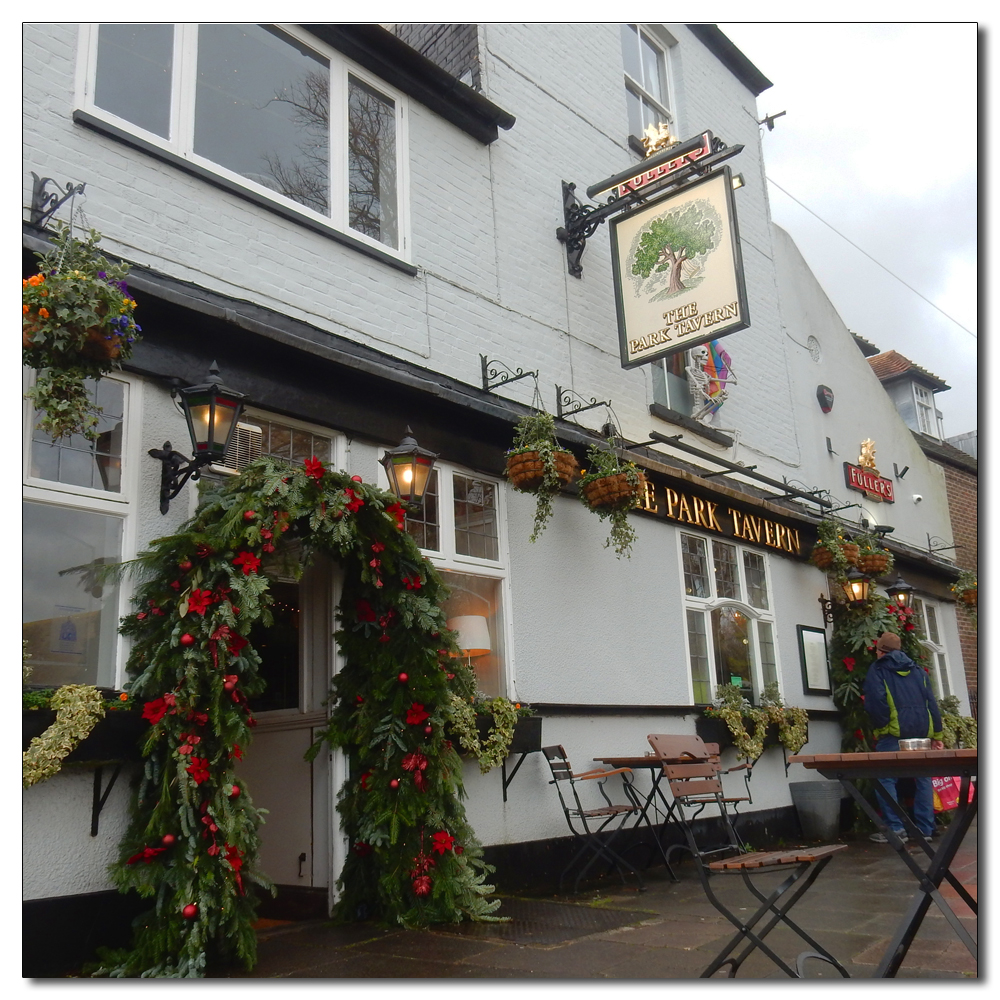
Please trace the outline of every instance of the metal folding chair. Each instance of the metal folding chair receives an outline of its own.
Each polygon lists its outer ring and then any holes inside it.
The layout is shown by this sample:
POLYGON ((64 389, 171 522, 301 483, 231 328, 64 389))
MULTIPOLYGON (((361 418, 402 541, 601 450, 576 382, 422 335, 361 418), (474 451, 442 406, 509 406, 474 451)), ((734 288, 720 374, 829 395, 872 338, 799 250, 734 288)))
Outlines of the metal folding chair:
POLYGON ((746 852, 735 832, 722 791, 719 763, 713 759, 688 763, 665 763, 663 768, 690 851, 695 860, 704 891, 712 905, 737 928, 737 932, 700 976, 707 979, 724 966, 729 966, 728 977, 733 978, 749 955, 758 948, 789 976, 802 979, 806 960, 812 958, 832 964, 844 978, 850 975, 839 961, 789 917, 788 913, 810 887, 835 853, 846 848, 843 844, 769 852, 746 852), (743 909, 735 910, 722 902, 713 889, 713 879, 722 874, 738 874, 760 905, 749 917, 743 909), (727 843, 705 850, 698 843, 693 820, 710 804, 718 808, 727 843), (811 947, 796 957, 794 969, 764 942, 764 938, 780 922, 811 947), (754 882, 756 877, 773 873, 785 876, 776 887, 769 888, 754 882), (738 954, 733 954, 741 945, 745 945, 738 954))
POLYGON ((563 746, 543 747, 542 752, 548 762, 552 775, 550 783, 555 785, 563 811, 572 834, 580 842, 580 846, 559 877, 560 891, 566 874, 588 852, 592 855, 578 873, 574 883, 574 891, 578 891, 579 883, 596 861, 603 860, 616 869, 625 884, 625 870, 635 875, 641 890, 643 886, 639 872, 610 846, 627 819, 639 812, 639 806, 628 779, 630 768, 597 769, 581 773, 574 773, 563 746), (625 777, 623 786, 629 804, 614 804, 605 790, 606 778, 619 774, 625 777), (587 808, 581 799, 579 789, 582 783, 594 781, 606 805, 587 808))

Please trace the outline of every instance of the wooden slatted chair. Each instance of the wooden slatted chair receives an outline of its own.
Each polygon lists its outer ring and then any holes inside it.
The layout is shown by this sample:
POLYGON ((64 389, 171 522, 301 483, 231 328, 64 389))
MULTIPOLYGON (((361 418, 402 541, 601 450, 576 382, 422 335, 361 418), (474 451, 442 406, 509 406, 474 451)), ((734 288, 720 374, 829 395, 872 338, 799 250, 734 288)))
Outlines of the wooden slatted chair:
POLYGON ((754 950, 761 949, 788 977, 803 978, 805 961, 811 958, 832 964, 844 978, 850 977, 840 962, 791 919, 788 913, 810 887, 835 853, 847 847, 841 844, 768 852, 746 852, 737 836, 729 816, 720 778, 720 764, 715 760, 708 759, 689 763, 663 763, 663 773, 671 793, 705 892, 711 904, 737 928, 737 932, 700 976, 707 979, 724 966, 729 966, 729 978, 735 977, 741 965, 754 950), (718 875, 738 874, 760 905, 751 916, 726 906, 715 893, 712 882, 718 875), (728 841, 724 846, 704 850, 697 841, 693 820, 710 802, 718 808, 728 841), (796 957, 794 969, 764 942, 766 935, 779 923, 784 924, 811 947, 796 957), (785 876, 775 888, 771 879, 763 886, 753 881, 756 877, 774 873, 785 876))
POLYGON ((628 768, 606 769, 601 768, 581 773, 574 773, 563 746, 543 747, 542 751, 553 775, 549 783, 555 785, 563 811, 572 834, 580 843, 578 850, 559 876, 560 891, 566 875, 587 852, 592 855, 578 873, 574 883, 574 891, 578 891, 579 883, 596 861, 603 860, 616 869, 625 884, 627 870, 636 876, 640 889, 644 888, 638 871, 610 846, 627 819, 639 812, 640 808, 628 779, 632 771, 628 768), (625 779, 623 786, 629 804, 613 803, 605 788, 606 778, 621 774, 625 779), (580 796, 580 787, 585 782, 595 782, 605 805, 586 808, 580 796))

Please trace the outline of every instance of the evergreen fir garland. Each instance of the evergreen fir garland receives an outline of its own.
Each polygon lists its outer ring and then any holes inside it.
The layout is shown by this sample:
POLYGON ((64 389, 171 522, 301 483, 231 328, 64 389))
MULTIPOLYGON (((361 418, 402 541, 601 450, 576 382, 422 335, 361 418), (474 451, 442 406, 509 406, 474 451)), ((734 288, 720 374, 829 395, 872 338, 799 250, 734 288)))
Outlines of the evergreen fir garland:
POLYGON ((104 955, 98 976, 203 976, 209 955, 255 964, 255 886, 270 888, 257 863, 261 815, 233 771, 256 724, 247 702, 263 690, 259 656, 246 639, 252 625, 273 623, 262 560, 293 536, 301 542, 301 570, 319 552, 335 556, 346 570, 337 638, 345 663, 334 681, 330 723, 310 752, 313 757, 325 742, 348 752, 351 773, 340 794, 339 811, 353 848, 341 876, 340 918, 373 918, 407 927, 487 918, 501 903, 491 899, 481 849, 463 811, 462 761, 444 733, 454 695, 466 701, 475 694, 474 674, 459 658, 441 606, 448 588, 404 529, 404 510, 392 495, 311 459, 297 468, 263 458, 206 500, 180 533, 155 541, 150 549, 128 566, 143 582, 121 631, 135 640, 129 660, 129 695, 152 725, 144 745, 145 767, 136 788, 131 821, 111 874, 120 891, 134 890, 156 902, 138 922, 132 949, 104 955))

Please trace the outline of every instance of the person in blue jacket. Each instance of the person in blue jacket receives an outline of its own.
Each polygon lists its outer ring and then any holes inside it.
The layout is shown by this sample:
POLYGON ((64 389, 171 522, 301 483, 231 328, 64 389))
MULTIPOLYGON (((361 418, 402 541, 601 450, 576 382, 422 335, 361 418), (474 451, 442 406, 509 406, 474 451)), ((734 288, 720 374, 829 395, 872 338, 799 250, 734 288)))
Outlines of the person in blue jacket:
MULTIPOLYGON (((864 706, 872 724, 877 752, 899 751, 899 739, 931 738, 933 749, 943 749, 941 715, 926 672, 902 651, 899 635, 885 631, 877 640, 877 658, 870 666, 863 685, 864 706)), ((932 783, 930 777, 914 778, 915 789, 913 811, 914 823, 926 839, 935 836, 932 783)), ((908 838, 899 818, 880 796, 881 812, 888 825, 901 841, 906 842, 908 838)), ((896 779, 883 778, 882 783, 895 802, 896 779)), ((887 843, 887 837, 879 831, 870 837, 874 842, 887 843)))

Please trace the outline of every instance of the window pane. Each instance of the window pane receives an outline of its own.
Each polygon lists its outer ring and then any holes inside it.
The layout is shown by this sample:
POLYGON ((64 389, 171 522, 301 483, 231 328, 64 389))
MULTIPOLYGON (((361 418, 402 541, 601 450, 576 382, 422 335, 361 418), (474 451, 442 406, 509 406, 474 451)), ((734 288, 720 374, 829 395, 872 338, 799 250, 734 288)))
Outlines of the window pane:
POLYGON ((459 554, 494 560, 499 558, 495 487, 492 483, 455 474, 453 478, 453 487, 455 518, 455 540, 456 550, 459 554))
POLYGON ((55 686, 65 684, 114 685, 118 618, 118 586, 98 583, 94 567, 121 562, 122 520, 107 515, 30 502, 23 503, 22 611, 23 637, 29 646, 30 683, 55 686))
POLYGON ((391 247, 398 247, 398 206, 397 201, 395 111, 394 102, 352 77, 349 81, 349 223, 351 228, 391 247))
POLYGON ((926 633, 929 640, 936 645, 941 645, 936 615, 936 607, 926 604, 924 606, 926 633))
POLYGON ((744 566, 749 603, 754 607, 764 610, 769 609, 765 570, 765 563, 762 555, 744 550, 744 566))
POLYGON ((98 440, 90 441, 82 435, 73 435, 55 442, 40 430, 34 429, 31 448, 31 476, 75 486, 117 493, 121 492, 121 469, 125 387, 123 383, 108 379, 95 380, 87 379, 86 384, 91 402, 103 408, 97 423, 98 440))
POLYGON ((625 72, 637 82, 642 82, 642 72, 639 54, 638 36, 636 27, 631 24, 623 24, 620 26, 621 34, 623 62, 625 72))
POLYGON ((194 152, 323 214, 329 214, 329 62, 280 33, 257 25, 207 24, 199 26, 194 152))
POLYGON ((706 545, 704 539, 693 536, 682 534, 681 539, 684 580, 686 594, 690 596, 703 597, 711 597, 708 574, 706 545))
POLYGON ((640 101, 637 95, 630 89, 626 86, 626 98, 629 134, 641 139, 645 130, 645 124, 643 120, 643 113, 640 101))
POLYGON ((96 105, 150 132, 169 139, 173 40, 173 26, 168 24, 103 24, 99 27, 97 65, 94 100, 96 105))
POLYGON ((717 597, 741 600, 741 592, 736 550, 735 546, 713 540, 713 552, 717 597))
POLYGON ((734 607, 723 607, 711 611, 717 678, 719 685, 736 684, 742 688, 745 697, 752 698, 752 651, 749 632, 749 619, 734 607))
POLYGON ((663 53, 645 37, 641 38, 642 75, 641 80, 643 87, 651 97, 662 104, 666 104, 663 86, 663 53))
POLYGON ((758 621, 757 626, 761 666, 764 686, 778 683, 772 625, 765 621, 758 621))
POLYGON ((938 697, 945 697, 950 695, 951 691, 946 662, 944 654, 939 653, 936 658, 936 669, 939 692, 938 697))
POLYGON ((687 610, 687 625, 694 698, 695 704, 709 704, 712 700, 712 690, 709 666, 707 638, 705 626, 705 617, 703 613, 687 610))
POLYGON ((260 673, 267 683, 266 691, 248 703, 254 712, 284 709, 296 709, 300 707, 299 636, 300 622, 300 584, 270 580, 269 590, 274 602, 271 606, 273 625, 266 627, 258 621, 250 630, 247 638, 261 657, 260 673))
POLYGON ((501 586, 498 580, 442 570, 442 576, 451 593, 442 606, 448 620, 448 628, 459 630, 461 646, 463 639, 474 646, 469 653, 469 661, 475 671, 479 690, 490 698, 506 694, 504 676, 503 621, 501 603, 501 586))
POLYGON ((413 537, 419 548, 435 551, 440 551, 439 528, 439 500, 438 473, 436 469, 431 472, 425 492, 422 507, 417 513, 407 513, 405 517, 406 530, 413 537))

